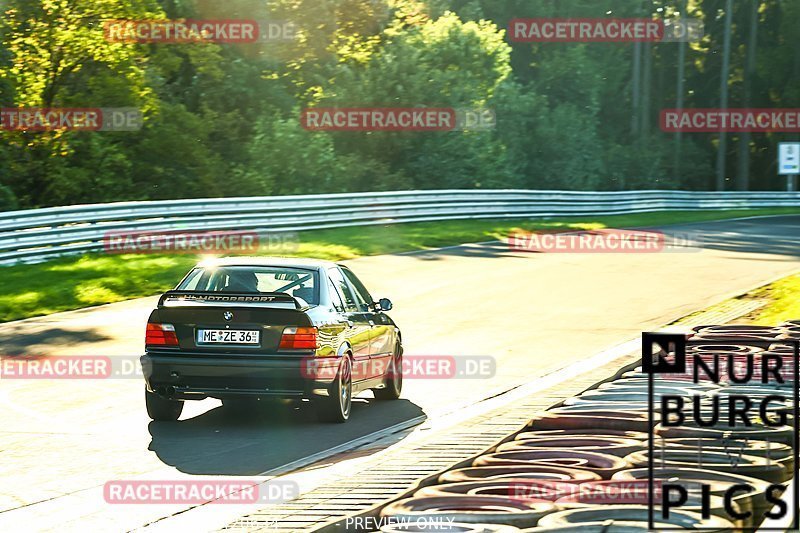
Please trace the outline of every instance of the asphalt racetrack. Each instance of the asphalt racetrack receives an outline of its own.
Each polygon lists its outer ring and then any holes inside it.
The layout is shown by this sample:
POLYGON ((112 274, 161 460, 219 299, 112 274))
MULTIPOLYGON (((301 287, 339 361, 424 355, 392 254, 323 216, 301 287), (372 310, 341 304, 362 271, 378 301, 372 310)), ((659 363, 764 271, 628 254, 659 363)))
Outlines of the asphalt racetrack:
MULTIPOLYGON (((692 312, 800 269, 800 216, 785 216, 686 225, 669 230, 693 232, 703 241, 701 247, 651 254, 542 254, 513 252, 503 243, 468 245, 420 253, 367 257, 347 262, 377 297, 390 297, 395 305, 390 314, 402 328, 406 355, 472 355, 493 357, 497 370, 492 378, 407 379, 399 402, 374 402, 368 393, 355 402, 349 423, 337 425, 318 424, 308 405, 280 406, 248 416, 226 410, 215 400, 188 402, 179 423, 152 423, 145 414, 142 378, 95 380, 0 380, 0 529, 7 531, 21 524, 38 529, 87 529, 131 530, 175 513, 174 507, 149 507, 123 511, 104 502, 101 489, 106 481, 136 477, 170 479, 191 476, 254 476, 420 415, 432 420, 556 370, 692 312)), ((142 353, 145 321, 155 301, 153 297, 0 325, 0 354, 137 356, 142 353)))

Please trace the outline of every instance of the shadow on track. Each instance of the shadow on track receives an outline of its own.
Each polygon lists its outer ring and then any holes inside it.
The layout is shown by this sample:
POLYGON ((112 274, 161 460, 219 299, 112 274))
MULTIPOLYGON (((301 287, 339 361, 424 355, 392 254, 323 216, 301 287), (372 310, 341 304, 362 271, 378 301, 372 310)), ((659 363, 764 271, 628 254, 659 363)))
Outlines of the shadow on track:
POLYGON ((456 247, 451 247, 435 250, 417 251, 401 254, 410 256, 423 261, 435 261, 447 257, 491 258, 519 258, 519 256, 514 254, 519 252, 511 249, 508 244, 500 241, 495 242, 468 244, 456 247))
MULTIPOLYGON (((627 228, 639 231, 663 231, 670 244, 675 237, 680 240, 688 239, 695 242, 684 249, 676 248, 665 250, 671 253, 688 253, 697 252, 707 249, 740 253, 759 253, 775 256, 774 260, 789 260, 800 256, 800 216, 791 215, 745 220, 727 220, 681 224, 659 227, 627 228)), ((434 261, 449 257, 498 258, 534 258, 548 252, 514 250, 505 242, 498 241, 403 254, 412 256, 422 261, 434 261)), ((567 233, 580 231, 564 229, 567 233)), ((627 254, 616 254, 622 258, 627 254)))
POLYGON ((2 353, 0 357, 22 355, 42 355, 42 353, 35 353, 38 346, 68 346, 74 344, 105 341, 111 338, 95 329, 70 330, 54 327, 33 333, 18 333, 16 327, 6 334, 0 336, 0 346, 2 346, 2 353))
MULTIPOLYGON (((783 257, 787 260, 800 256, 800 216, 789 215, 745 220, 735 220, 676 225, 664 229, 666 233, 683 232, 696 239, 699 248, 741 253, 757 253, 783 257)), ((779 257, 773 260, 781 260, 779 257)))
POLYGON ((152 440, 148 449, 156 454, 161 461, 185 473, 203 475, 253 476, 407 420, 424 415, 421 408, 405 399, 388 402, 381 402, 363 398, 354 398, 350 420, 344 424, 326 424, 317 421, 313 407, 307 402, 271 402, 245 410, 223 405, 193 418, 176 422, 151 422, 148 427, 152 440))

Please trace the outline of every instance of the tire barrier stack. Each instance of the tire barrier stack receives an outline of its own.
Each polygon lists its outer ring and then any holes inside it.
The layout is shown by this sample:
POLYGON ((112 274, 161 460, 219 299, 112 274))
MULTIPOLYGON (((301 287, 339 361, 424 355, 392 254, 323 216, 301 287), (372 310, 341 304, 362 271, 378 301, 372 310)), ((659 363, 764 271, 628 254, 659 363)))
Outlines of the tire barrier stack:
POLYGON ((778 392, 794 390, 794 349, 780 341, 800 339, 800 319, 774 327, 739 325, 713 325, 697 327, 687 337, 687 367, 685 372, 654 378, 654 419, 651 426, 649 415, 648 377, 640 367, 621 372, 617 377, 533 417, 526 427, 470 462, 445 472, 406 498, 390 503, 381 510, 382 532, 410 531, 497 532, 648 532, 650 498, 661 504, 661 483, 680 484, 687 492, 687 500, 678 508, 671 508, 667 520, 657 511, 653 512, 656 527, 711 531, 734 531, 757 527, 774 504, 765 495, 771 483, 787 486, 795 470, 793 446, 794 430, 793 406, 771 403, 748 425, 727 426, 713 418, 714 413, 727 413, 729 407, 736 408, 734 395, 749 397, 753 405, 778 392), (693 359, 699 367, 713 365, 715 359, 729 365, 737 377, 750 377, 744 385, 721 371, 719 382, 709 379, 693 380, 693 359), (677 411, 661 415, 661 395, 680 395, 690 400, 677 411), (739 492, 727 502, 723 498, 734 485, 752 486, 751 492, 739 492), (783 383, 760 379, 780 367, 783 383), (684 423, 675 427, 666 421, 677 413, 685 415, 684 423), (689 414, 698 414, 709 424, 693 423, 689 414), (647 465, 653 460, 652 496, 647 465), (648 443, 648 430, 654 434, 652 458, 648 443), (704 508, 711 516, 702 517, 704 508))

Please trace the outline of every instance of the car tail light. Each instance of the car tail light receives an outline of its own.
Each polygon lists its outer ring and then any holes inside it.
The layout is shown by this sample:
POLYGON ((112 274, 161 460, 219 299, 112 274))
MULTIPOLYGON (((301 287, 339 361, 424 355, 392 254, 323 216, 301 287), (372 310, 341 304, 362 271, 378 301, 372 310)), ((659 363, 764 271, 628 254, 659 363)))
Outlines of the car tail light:
POLYGON ((177 346, 179 345, 174 326, 170 324, 147 323, 145 346, 177 346))
POLYGON ((279 349, 317 349, 317 327, 286 327, 283 331, 279 346, 279 349))

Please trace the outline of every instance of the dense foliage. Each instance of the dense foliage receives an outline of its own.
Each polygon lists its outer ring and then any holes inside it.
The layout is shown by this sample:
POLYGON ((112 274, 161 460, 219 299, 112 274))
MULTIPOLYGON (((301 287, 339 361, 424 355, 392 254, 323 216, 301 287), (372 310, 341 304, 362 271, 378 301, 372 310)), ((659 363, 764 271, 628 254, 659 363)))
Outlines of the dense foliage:
MULTIPOLYGON (((714 189, 717 134, 670 134, 659 131, 658 110, 676 106, 679 48, 678 43, 512 43, 505 34, 509 20, 519 17, 678 17, 685 2, 690 16, 704 20, 705 37, 684 47, 684 107, 719 107, 726 0, 257 0, 0 0, 4 15, 0 25, 0 107, 136 107, 144 112, 144 127, 138 132, 0 131, 0 209, 123 200, 438 188, 627 189, 714 189), (496 129, 443 132, 319 132, 301 128, 299 113, 308 106, 364 106, 491 108, 497 115, 496 129), (107 42, 102 31, 105 20, 162 18, 288 20, 298 27, 296 38, 249 44, 138 44, 107 42)), ((800 2, 793 0, 735 0, 731 27, 729 107, 800 107, 800 44, 795 29, 800 23, 800 2), (747 49, 755 50, 755 63, 748 68, 747 49)), ((728 134, 726 189, 778 189, 782 182, 775 173, 776 142, 793 139, 790 134, 728 134)))

